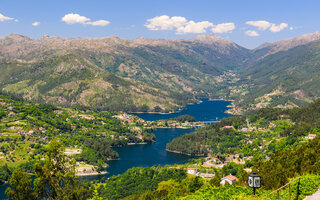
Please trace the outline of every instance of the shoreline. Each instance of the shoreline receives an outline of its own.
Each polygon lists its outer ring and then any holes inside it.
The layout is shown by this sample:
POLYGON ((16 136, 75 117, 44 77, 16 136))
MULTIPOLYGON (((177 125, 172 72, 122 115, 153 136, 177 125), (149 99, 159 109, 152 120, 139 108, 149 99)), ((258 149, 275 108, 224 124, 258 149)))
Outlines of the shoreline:
POLYGON ((81 173, 76 173, 76 176, 80 177, 89 176, 93 176, 106 174, 109 172, 105 171, 99 172, 95 171, 95 172, 81 173))
POLYGON ((185 155, 190 156, 201 157, 206 155, 203 154, 199 154, 193 155, 185 153, 178 151, 177 151, 166 149, 167 152, 175 153, 185 155))

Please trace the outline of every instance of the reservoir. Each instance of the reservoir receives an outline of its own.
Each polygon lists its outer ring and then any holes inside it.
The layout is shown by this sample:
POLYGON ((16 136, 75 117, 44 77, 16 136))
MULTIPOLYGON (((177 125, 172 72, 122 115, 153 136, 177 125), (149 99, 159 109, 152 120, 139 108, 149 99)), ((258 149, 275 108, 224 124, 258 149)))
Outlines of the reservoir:
MULTIPOLYGON (((98 179, 104 176, 109 177, 113 175, 121 174, 131 167, 140 166, 144 167, 156 165, 160 165, 163 166, 167 164, 169 165, 177 163, 178 164, 184 163, 195 157, 168 152, 166 150, 166 144, 170 142, 174 138, 194 131, 195 129, 164 128, 159 129, 152 133, 156 136, 156 142, 151 144, 137 145, 131 145, 124 147, 114 148, 119 154, 120 160, 108 161, 109 167, 107 168, 108 174, 97 176, 84 177, 87 179, 98 179)), ((134 114, 145 120, 150 121, 173 118, 182 115, 187 114, 195 117, 197 121, 218 121, 224 118, 232 116, 224 112, 229 108, 226 107, 232 103, 229 101, 215 101, 203 100, 203 102, 199 104, 188 105, 185 110, 181 110, 179 113, 163 114, 150 114, 146 113, 134 114)))
POLYGON ((231 116, 230 114, 225 113, 225 112, 231 104, 231 102, 229 101, 224 101, 218 100, 212 101, 205 99, 204 98, 200 104, 195 104, 187 105, 185 109, 175 113, 166 114, 148 113, 137 113, 139 114, 132 113, 143 119, 147 121, 153 121, 163 119, 168 119, 177 117, 181 115, 190 115, 194 117, 198 121, 219 121, 223 118, 225 118, 231 116))
MULTIPOLYGON (((151 144, 137 145, 131 145, 114 149, 119 153, 120 160, 108 161, 109 166, 106 170, 109 172, 103 175, 82 177, 79 179, 86 179, 93 180, 102 178, 103 176, 108 177, 123 173, 128 169, 137 166, 147 167, 148 166, 159 165, 163 166, 167 164, 184 163, 195 157, 168 152, 166 150, 166 144, 170 142, 174 138, 194 131, 196 129, 185 129, 172 128, 168 129, 157 129, 154 133, 157 141, 151 144)), ((181 110, 179 113, 163 114, 147 114, 149 113, 134 114, 145 120, 152 121, 162 119, 167 119, 177 117, 177 116, 187 114, 195 117, 197 121, 218 121, 224 118, 232 116, 224 112, 229 108, 226 107, 232 103, 229 101, 215 101, 203 100, 201 104, 187 105, 185 110, 181 110)), ((3 184, 0 188, 0 200, 7 199, 4 192, 7 186, 3 184)))

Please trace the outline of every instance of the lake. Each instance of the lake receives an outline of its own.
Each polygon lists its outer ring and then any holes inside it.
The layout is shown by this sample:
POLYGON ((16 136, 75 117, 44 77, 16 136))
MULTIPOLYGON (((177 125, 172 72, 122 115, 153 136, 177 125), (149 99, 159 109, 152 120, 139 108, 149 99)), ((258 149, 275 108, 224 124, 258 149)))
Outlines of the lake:
POLYGON ((231 101, 221 101, 219 100, 215 101, 211 101, 207 99, 203 99, 201 104, 197 104, 187 105, 185 109, 175 113, 166 114, 148 113, 131 113, 147 121, 153 121, 163 119, 168 119, 177 117, 181 115, 190 115, 196 118, 197 121, 218 121, 224 118, 231 116, 231 115, 224 112, 228 109, 227 106, 231 105, 231 101))
MULTIPOLYGON (((174 138, 194 131, 194 129, 183 129, 172 128, 168 129, 157 129, 154 133, 157 141, 151 144, 139 145, 132 145, 124 147, 114 148, 119 154, 120 160, 108 161, 109 167, 107 168, 108 174, 103 175, 82 177, 79 179, 86 179, 93 180, 102 178, 103 176, 108 177, 122 173, 131 167, 140 166, 146 167, 148 166, 159 165, 163 166, 167 164, 184 163, 195 157, 168 152, 165 150, 166 144, 174 138)), ((218 121, 224 118, 232 116, 224 112, 229 108, 226 107, 232 103, 229 101, 215 101, 203 100, 201 104, 187 105, 185 110, 181 110, 179 113, 163 114, 147 114, 149 113, 134 114, 145 120, 152 121, 162 119, 167 119, 177 117, 177 116, 187 114, 195 117, 197 121, 218 121)), ((4 185, 0 187, 0 200, 5 198, 4 190, 8 186, 4 185)))

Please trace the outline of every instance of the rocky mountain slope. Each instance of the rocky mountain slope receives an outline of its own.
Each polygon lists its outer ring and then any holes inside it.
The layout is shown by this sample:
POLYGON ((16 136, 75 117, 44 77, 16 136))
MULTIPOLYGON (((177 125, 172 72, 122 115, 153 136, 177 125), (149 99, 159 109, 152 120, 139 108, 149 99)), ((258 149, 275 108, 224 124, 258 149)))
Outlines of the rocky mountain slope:
POLYGON ((205 35, 190 39, 171 40, 138 38, 134 40, 121 39, 116 37, 98 38, 80 38, 66 39, 57 37, 47 36, 35 40, 24 36, 13 34, 0 39, 0 88, 5 91, 20 95, 25 98, 37 101, 70 106, 84 106, 104 110, 115 110, 148 112, 152 111, 161 112, 167 112, 174 111, 189 103, 197 102, 199 98, 214 98, 233 99, 235 107, 232 113, 239 113, 264 107, 292 107, 304 105, 318 98, 320 93, 319 82, 320 70, 319 66, 320 52, 320 32, 265 44, 253 50, 246 49, 232 42, 213 35, 205 35))
POLYGON ((152 40, 141 38, 134 40, 119 39, 115 37, 87 39, 83 38, 66 39, 57 37, 45 36, 37 40, 16 34, 12 34, 0 40, 0 67, 2 72, 0 76, 0 87, 5 91, 17 94, 28 99, 69 106, 85 106, 105 110, 144 111, 161 111, 168 112, 192 102, 197 102, 196 98, 211 97, 213 96, 219 83, 218 76, 223 75, 226 71, 239 67, 248 54, 249 50, 239 46, 232 42, 213 35, 203 36, 188 40, 152 40))
POLYGON ((293 107, 305 105, 320 97, 320 33, 316 33, 314 34, 307 34, 299 37, 273 43, 253 50, 253 54, 263 49, 268 49, 265 56, 257 56, 255 61, 246 63, 246 67, 242 68, 239 72, 240 80, 234 88, 242 88, 246 86, 245 91, 245 95, 238 94, 236 98, 237 100, 235 104, 243 110, 250 110, 269 106, 274 107, 293 107))

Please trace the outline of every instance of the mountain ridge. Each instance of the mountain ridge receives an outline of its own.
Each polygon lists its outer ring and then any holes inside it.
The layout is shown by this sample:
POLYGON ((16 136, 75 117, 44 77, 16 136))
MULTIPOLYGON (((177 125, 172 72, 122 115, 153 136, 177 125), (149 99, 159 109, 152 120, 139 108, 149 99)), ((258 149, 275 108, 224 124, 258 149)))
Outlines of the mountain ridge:
POLYGON ((320 49, 315 45, 320 38, 320 31, 312 34, 305 34, 301 36, 262 45, 252 50, 246 49, 233 42, 214 35, 201 35, 194 38, 173 40, 140 38, 134 40, 124 39, 115 36, 99 38, 73 38, 69 39, 45 35, 37 40, 18 34, 12 34, 0 39, 0 67, 4 73, 0 77, 0 88, 18 94, 31 100, 37 99, 49 103, 56 103, 64 105, 89 106, 100 109, 116 108, 128 111, 152 111, 156 108, 166 112, 171 112, 179 109, 189 103, 195 103, 201 98, 219 98, 236 100, 234 104, 239 107, 247 106, 265 95, 272 95, 275 89, 280 90, 282 100, 278 104, 261 102, 260 106, 285 106, 290 101, 290 105, 298 106, 317 98, 316 82, 310 74, 297 71, 302 69, 315 75, 318 70, 312 65, 317 63, 317 53, 320 49), (288 81, 288 77, 297 81, 310 80, 309 86, 299 90, 286 90, 293 85, 288 81), (295 62, 305 67, 291 67, 295 62), (121 99, 109 101, 115 95, 121 99), (290 92, 291 97, 284 95, 285 91, 290 92), (295 101, 293 96, 299 96, 299 101, 295 101), (81 89, 77 85, 87 86, 81 89), (127 105, 121 108, 121 103, 127 105))

